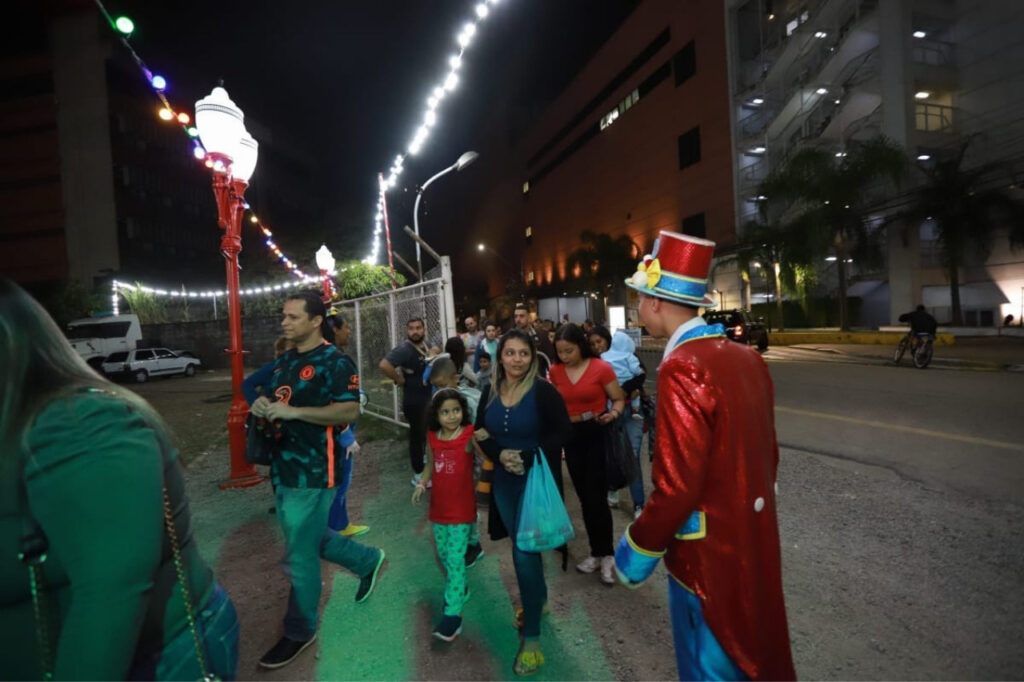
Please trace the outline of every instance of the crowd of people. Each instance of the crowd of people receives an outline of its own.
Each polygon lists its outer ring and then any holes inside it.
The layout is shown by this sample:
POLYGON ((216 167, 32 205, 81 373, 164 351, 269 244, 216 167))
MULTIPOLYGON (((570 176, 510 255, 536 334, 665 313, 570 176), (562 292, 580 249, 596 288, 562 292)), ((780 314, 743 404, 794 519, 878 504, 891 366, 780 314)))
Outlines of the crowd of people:
MULTIPOLYGON (((657 378, 657 431, 641 406, 646 372, 628 335, 586 322, 534 323, 525 304, 516 306, 510 330, 467 317, 464 332, 439 347, 427 345, 423 319, 406 320, 406 339, 380 360, 379 369, 401 389, 414 505, 428 498, 428 514, 443 575, 443 609, 431 636, 452 643, 462 631, 463 608, 471 592, 466 572, 485 554, 480 539, 482 516, 491 540, 509 539, 520 604, 514 611, 520 645, 511 669, 518 676, 532 675, 545 665, 541 633, 549 596, 541 555, 517 544, 530 471, 545 463, 564 498, 563 462, 578 500, 589 553, 574 568, 607 584, 642 585, 663 558, 670 574, 668 599, 680 679, 794 679, 782 591, 775 495, 778 448, 775 438, 770 377, 757 352, 727 341, 720 325, 706 325, 698 310, 710 304, 706 287, 713 243, 665 231, 628 283, 640 296, 639 315, 651 334, 668 340, 657 378), (608 473, 612 428, 623 431, 638 471, 645 428, 653 458, 650 496, 645 496, 644 475, 630 481, 631 523, 616 542, 611 514, 618 501, 608 473)), ((180 466, 162 420, 143 399, 98 377, 78 358, 43 309, 13 284, 0 284, 0 352, 7 363, 0 426, 3 445, 0 541, 12 550, 0 558, 7 598, 0 608, 1 629, 13 646, 0 671, 4 677, 195 679, 208 676, 235 679, 239 621, 229 598, 195 550, 180 466), (102 481, 122 481, 115 496, 102 481)), ((350 522, 346 507, 361 407, 360 376, 344 349, 348 327, 314 292, 295 292, 284 303, 277 357, 245 382, 254 422, 249 434, 270 449, 276 514, 285 542, 284 569, 291 585, 280 638, 258 661, 270 670, 292 663, 318 636, 322 558, 348 569, 358 581, 354 599, 359 604, 372 595, 386 563, 385 550, 353 540, 370 529, 350 522)), ((567 568, 568 546, 561 546, 562 568, 567 568)))

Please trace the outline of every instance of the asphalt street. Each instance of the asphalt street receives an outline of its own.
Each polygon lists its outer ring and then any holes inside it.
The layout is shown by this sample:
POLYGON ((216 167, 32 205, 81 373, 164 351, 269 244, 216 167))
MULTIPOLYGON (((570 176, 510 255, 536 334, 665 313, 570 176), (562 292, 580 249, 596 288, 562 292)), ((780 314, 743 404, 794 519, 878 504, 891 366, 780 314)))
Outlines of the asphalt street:
POLYGON ((776 385, 776 428, 780 443, 779 504, 788 613, 798 674, 809 679, 1016 679, 1024 662, 1021 644, 1024 639, 1024 529, 1021 482, 1024 477, 1024 421, 1020 404, 1024 373, 911 369, 773 348, 765 355, 776 385))

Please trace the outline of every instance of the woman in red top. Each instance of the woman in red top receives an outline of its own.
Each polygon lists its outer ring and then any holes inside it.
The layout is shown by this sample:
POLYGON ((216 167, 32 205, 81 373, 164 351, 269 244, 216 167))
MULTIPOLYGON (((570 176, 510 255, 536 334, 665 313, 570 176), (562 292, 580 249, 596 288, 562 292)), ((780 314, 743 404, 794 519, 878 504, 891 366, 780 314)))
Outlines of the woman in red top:
POLYGON ((428 448, 425 468, 412 496, 413 503, 418 503, 428 484, 432 483, 429 513, 438 554, 445 569, 445 593, 443 618, 432 633, 436 638, 449 642, 453 641, 461 631, 461 612, 468 594, 465 576, 466 571, 465 558, 470 532, 476 521, 476 504, 473 477, 474 456, 473 439, 474 428, 470 422, 466 398, 457 389, 445 388, 435 392, 427 409, 428 448))
POLYGON ((602 582, 612 586, 615 582, 611 512, 606 502, 605 428, 621 415, 624 407, 624 395, 611 366, 593 354, 582 330, 574 324, 566 324, 557 331, 555 344, 558 361, 549 371, 549 380, 558 390, 566 404, 573 427, 573 436, 564 446, 565 456, 571 479, 580 501, 592 554, 575 567, 582 573, 594 573, 599 567, 602 582), (611 409, 605 410, 610 399, 611 409))

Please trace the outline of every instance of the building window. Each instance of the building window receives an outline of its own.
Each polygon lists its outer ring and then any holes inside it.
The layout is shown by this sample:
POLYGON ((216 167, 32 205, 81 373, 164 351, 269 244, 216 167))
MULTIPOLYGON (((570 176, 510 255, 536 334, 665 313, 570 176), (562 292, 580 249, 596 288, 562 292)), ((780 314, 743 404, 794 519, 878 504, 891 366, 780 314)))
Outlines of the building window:
POLYGON ((528 193, 530 189, 530 185, 529 181, 524 181, 522 185, 522 191, 523 195, 528 193))
POLYGON ((633 106, 639 100, 639 93, 637 89, 634 89, 622 100, 616 105, 616 107, 601 118, 599 128, 603 130, 612 124, 616 120, 633 106))
POLYGON ((706 238, 706 232, 705 213, 701 212, 687 217, 682 220, 682 232, 687 235, 702 238, 706 238))
POLYGON ((535 273, 534 271, 530 271, 526 273, 526 280, 528 283, 532 283, 535 279, 535 273))
POLYGON ((673 69, 675 76, 675 85, 678 86, 694 75, 696 70, 695 51, 695 46, 694 41, 691 41, 673 56, 673 69))
POLYGON ((527 226, 525 229, 525 236, 528 238, 532 237, 532 226, 527 226))
POLYGON ((700 138, 700 131, 698 126, 679 136, 678 141, 679 168, 684 169, 695 164, 701 160, 700 138))

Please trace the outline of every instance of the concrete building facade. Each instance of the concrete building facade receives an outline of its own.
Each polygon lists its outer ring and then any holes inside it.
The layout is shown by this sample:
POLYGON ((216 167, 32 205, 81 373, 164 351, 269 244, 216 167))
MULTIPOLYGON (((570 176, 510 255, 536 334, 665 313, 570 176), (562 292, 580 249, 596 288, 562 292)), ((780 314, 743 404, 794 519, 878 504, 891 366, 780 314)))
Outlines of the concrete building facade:
MULTIPOLYGON (((736 209, 739 227, 758 216, 758 184, 796 150, 810 145, 840 154, 859 141, 882 134, 904 147, 913 161, 924 166, 957 151, 970 138, 966 167, 995 162, 1006 165, 990 179, 1014 193, 1024 145, 1021 111, 1024 74, 1018 67, 1024 48, 1024 5, 990 0, 733 0, 727 9, 736 177, 736 209)), ((859 272, 850 294, 862 297, 860 325, 894 324, 898 315, 923 302, 941 322, 952 318, 948 274, 942 267, 934 223, 897 224, 887 232, 887 265, 884 270, 859 272)), ((961 292, 966 324, 990 327, 1023 307, 1024 259, 1010 249, 1005 230, 1001 230, 989 255, 966 254, 968 265, 961 271, 961 292)), ((896 209, 923 174, 913 173, 904 187, 880 207, 877 219, 896 209)))

